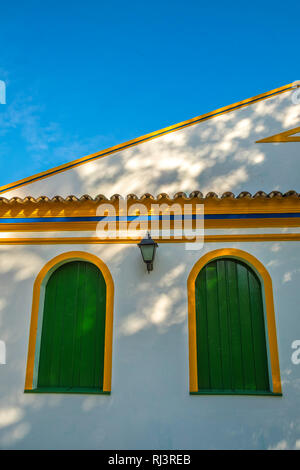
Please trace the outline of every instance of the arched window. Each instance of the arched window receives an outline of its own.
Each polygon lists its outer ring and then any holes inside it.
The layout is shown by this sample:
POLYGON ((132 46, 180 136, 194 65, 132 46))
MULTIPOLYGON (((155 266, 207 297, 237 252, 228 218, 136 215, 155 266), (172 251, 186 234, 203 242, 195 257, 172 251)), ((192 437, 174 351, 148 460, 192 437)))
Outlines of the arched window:
POLYGON ((194 299, 189 298, 190 312, 190 341, 196 341, 194 346, 190 344, 190 361, 192 361, 191 374, 195 376, 191 378, 191 392, 197 393, 276 394, 281 394, 274 316, 271 311, 270 298, 267 298, 269 318, 265 322, 264 291, 264 285, 255 269, 247 261, 256 259, 247 253, 247 260, 243 259, 240 250, 217 250, 212 254, 208 254, 200 262, 189 278, 189 297, 193 295, 194 299), (268 333, 272 343, 272 348, 268 348, 268 333), (228 256, 237 252, 239 256, 228 256), (222 251, 228 254, 220 257, 222 251), (191 281, 194 287, 191 294, 191 281), (270 371, 269 362, 274 369, 270 371))
POLYGON ((85 393, 102 393, 110 391, 110 373, 111 353, 111 331, 112 302, 108 297, 112 295, 112 279, 106 266, 93 255, 74 253, 62 255, 51 262, 46 271, 46 276, 40 273, 35 284, 34 295, 40 297, 38 316, 35 311, 36 300, 34 297, 25 391, 36 392, 85 393))

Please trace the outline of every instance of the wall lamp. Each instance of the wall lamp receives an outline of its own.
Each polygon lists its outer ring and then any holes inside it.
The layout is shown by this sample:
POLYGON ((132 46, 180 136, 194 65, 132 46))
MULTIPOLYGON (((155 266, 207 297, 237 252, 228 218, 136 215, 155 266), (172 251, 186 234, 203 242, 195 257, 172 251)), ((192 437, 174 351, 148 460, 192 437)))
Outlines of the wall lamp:
POLYGON ((142 239, 140 243, 138 245, 141 251, 142 256, 143 260, 146 264, 148 273, 153 270, 153 263, 155 256, 156 249, 158 245, 151 237, 149 232, 148 231, 147 236, 147 237, 142 239))

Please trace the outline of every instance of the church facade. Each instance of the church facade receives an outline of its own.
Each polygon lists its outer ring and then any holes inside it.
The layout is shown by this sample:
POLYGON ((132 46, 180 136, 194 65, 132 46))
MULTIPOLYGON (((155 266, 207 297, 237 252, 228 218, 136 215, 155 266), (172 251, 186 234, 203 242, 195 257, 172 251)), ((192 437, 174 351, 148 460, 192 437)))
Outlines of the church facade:
POLYGON ((2 357, 0 368, 0 447, 13 449, 300 449, 300 324, 299 320, 300 250, 300 198, 298 192, 300 168, 300 84, 290 84, 32 176, 0 188, 0 334, 2 357))

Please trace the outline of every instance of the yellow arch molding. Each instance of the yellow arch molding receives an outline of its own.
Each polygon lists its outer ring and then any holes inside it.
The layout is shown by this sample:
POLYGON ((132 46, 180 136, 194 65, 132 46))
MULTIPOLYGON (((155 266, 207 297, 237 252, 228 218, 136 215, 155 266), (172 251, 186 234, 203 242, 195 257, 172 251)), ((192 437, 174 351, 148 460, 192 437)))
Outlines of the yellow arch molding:
POLYGON ((256 143, 270 143, 289 142, 300 142, 300 136, 296 136, 295 134, 299 134, 300 132, 300 127, 297 127, 290 130, 280 133, 274 135, 260 140, 256 141, 256 143))
POLYGON ((88 261, 97 266, 102 273, 106 283, 107 292, 106 299, 105 341, 104 360, 103 392, 111 392, 112 351, 113 323, 114 284, 110 271, 104 262, 94 255, 81 251, 71 251, 59 255, 48 262, 39 273, 34 283, 32 309, 30 329, 29 340, 25 386, 25 390, 33 390, 33 385, 34 365, 39 311, 41 288, 44 280, 59 266, 71 260, 83 260, 88 261))
POLYGON ((218 249, 210 252, 205 255, 196 262, 191 271, 187 281, 188 295, 188 313, 189 335, 189 365, 190 387, 190 392, 198 392, 197 354, 196 333, 196 316, 195 293, 195 282, 198 274, 207 263, 217 258, 224 257, 233 257, 245 262, 255 269, 260 275, 263 281, 263 285, 265 294, 265 302, 267 325, 270 357, 273 393, 282 393, 281 384, 279 362, 277 343, 275 316, 273 298, 272 280, 267 270, 259 260, 247 252, 237 249, 227 248, 225 249, 218 249))

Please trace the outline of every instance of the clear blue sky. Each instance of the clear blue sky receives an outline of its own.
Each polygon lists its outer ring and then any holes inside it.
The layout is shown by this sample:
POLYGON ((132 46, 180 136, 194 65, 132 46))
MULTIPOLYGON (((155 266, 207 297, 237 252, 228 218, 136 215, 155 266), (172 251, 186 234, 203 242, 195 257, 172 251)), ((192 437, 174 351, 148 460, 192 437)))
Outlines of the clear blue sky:
POLYGON ((286 3, 271 1, 232 2, 216 1, 130 1, 12 0, 1 3, 0 50, 0 80, 5 80, 7 87, 6 105, 0 104, 0 185, 5 184, 161 128, 300 79, 299 62, 300 6, 298 2, 286 3))

